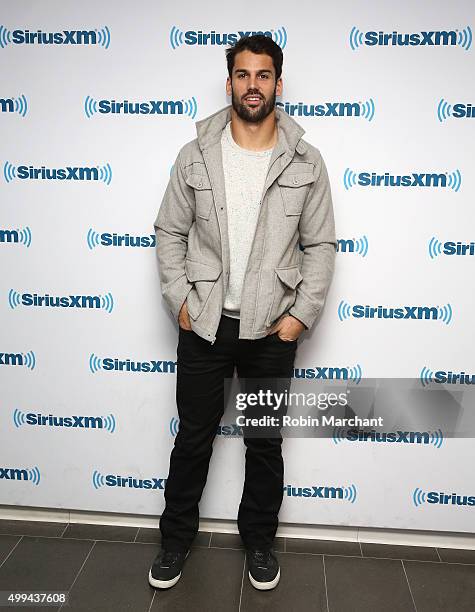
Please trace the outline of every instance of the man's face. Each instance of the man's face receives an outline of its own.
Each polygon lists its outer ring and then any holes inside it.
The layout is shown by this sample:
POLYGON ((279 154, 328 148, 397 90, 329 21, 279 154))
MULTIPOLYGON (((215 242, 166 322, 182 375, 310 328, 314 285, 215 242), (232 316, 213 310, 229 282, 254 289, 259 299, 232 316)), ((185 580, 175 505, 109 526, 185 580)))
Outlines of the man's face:
POLYGON ((232 75, 232 80, 228 77, 226 84, 226 94, 232 97, 232 105, 237 114, 242 120, 252 123, 259 123, 269 115, 275 108, 276 95, 281 95, 282 89, 282 79, 280 78, 276 81, 272 58, 266 54, 255 54, 248 50, 244 50, 236 55, 232 75))

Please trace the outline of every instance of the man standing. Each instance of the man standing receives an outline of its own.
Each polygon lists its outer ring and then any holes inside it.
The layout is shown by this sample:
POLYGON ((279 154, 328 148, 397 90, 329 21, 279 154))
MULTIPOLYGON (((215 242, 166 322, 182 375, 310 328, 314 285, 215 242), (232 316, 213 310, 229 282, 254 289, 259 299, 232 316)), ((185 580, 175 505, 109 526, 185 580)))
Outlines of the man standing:
MULTIPOLYGON (((197 138, 181 148, 155 222, 162 294, 179 326, 176 396, 180 426, 170 458, 170 467, 164 494, 166 506, 160 520, 162 547, 149 571, 150 585, 166 589, 176 584, 199 525, 199 502, 206 482, 213 441, 224 410, 224 378, 232 378, 236 366, 239 378, 268 377, 291 379, 299 334, 313 325, 323 306, 333 271, 336 245, 331 193, 326 168, 319 151, 301 139, 305 130, 275 105, 276 95, 282 94, 282 49, 264 34, 244 38, 226 51, 228 70, 226 93, 232 97, 232 105, 197 123, 197 138)), ((251 585, 262 590, 273 589, 280 579, 280 568, 272 547, 283 496, 282 437, 243 437, 246 448, 244 488, 238 514, 238 528, 246 550, 251 585)))

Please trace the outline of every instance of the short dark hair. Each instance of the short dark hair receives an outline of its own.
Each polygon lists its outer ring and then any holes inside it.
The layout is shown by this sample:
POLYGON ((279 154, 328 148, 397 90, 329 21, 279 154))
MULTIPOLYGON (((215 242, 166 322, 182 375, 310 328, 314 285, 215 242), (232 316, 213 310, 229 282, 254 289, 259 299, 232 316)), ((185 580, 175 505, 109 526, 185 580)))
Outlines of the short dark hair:
POLYGON ((231 78, 236 55, 244 50, 248 50, 256 54, 268 54, 272 59, 276 74, 276 80, 280 78, 282 72, 283 54, 281 47, 270 37, 263 34, 254 34, 256 35, 241 38, 236 44, 226 50, 226 57, 229 77, 231 78))

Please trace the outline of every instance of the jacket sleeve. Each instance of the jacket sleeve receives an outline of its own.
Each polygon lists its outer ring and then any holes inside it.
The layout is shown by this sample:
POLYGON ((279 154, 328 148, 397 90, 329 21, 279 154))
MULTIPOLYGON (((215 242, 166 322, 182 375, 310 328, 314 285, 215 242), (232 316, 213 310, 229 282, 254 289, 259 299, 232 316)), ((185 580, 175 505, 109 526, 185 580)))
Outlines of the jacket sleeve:
POLYGON ((179 311, 193 285, 188 280, 185 273, 185 261, 188 245, 188 233, 194 221, 194 214, 195 206, 193 189, 186 183, 180 154, 179 154, 172 169, 171 176, 160 206, 154 225, 156 236, 156 251, 158 259, 161 289, 162 294, 173 315, 174 319, 178 320, 179 311))
POLYGON ((310 190, 302 211, 299 223, 300 245, 304 249, 301 265, 301 273, 304 279, 298 284, 295 304, 288 310, 289 314, 300 320, 308 329, 314 324, 324 304, 333 273, 336 253, 336 241, 334 219, 330 184, 326 167, 321 155, 320 160, 315 169, 317 176, 310 190))

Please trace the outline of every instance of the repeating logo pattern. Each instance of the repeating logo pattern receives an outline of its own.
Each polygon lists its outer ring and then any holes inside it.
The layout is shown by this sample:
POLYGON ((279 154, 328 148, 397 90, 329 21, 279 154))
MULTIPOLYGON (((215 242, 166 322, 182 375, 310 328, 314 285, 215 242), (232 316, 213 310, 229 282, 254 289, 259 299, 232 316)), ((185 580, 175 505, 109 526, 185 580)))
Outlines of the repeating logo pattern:
POLYGON ((110 185, 112 178, 112 170, 109 163, 102 166, 80 167, 48 168, 44 166, 38 167, 22 165, 17 167, 6 160, 3 169, 4 180, 9 183, 16 179, 19 180, 62 180, 81 181, 98 181, 110 185))
POLYGON ((360 304, 351 305, 344 300, 340 300, 337 310, 338 317, 341 322, 351 318, 388 319, 402 320, 413 319, 438 320, 448 325, 452 321, 453 311, 452 307, 450 303, 442 306, 412 306, 390 307, 364 305, 360 304))
POLYGON ((363 430, 349 429, 342 427, 334 427, 332 438, 335 446, 345 441, 354 442, 395 443, 410 444, 431 445, 440 450, 444 440, 443 431, 439 428, 438 430, 423 432, 398 431, 394 432, 380 432, 373 430, 369 431, 363 430))
POLYGON ((21 117, 25 117, 28 111, 28 101, 25 95, 22 94, 16 98, 0 98, 0 113, 18 113, 21 117))
POLYGON ((449 188, 458 193, 462 182, 462 176, 459 168, 449 173, 414 173, 403 175, 395 175, 388 172, 381 174, 373 172, 362 172, 358 173, 349 168, 346 168, 343 175, 343 183, 346 190, 356 186, 369 187, 405 187, 440 188, 449 188))
POLYGON ((285 27, 262 31, 258 30, 254 31, 243 31, 224 33, 220 33, 213 30, 209 32, 198 31, 192 30, 184 31, 174 25, 170 30, 169 35, 169 42, 172 49, 174 50, 183 45, 196 45, 200 46, 215 45, 233 45, 241 38, 257 34, 263 34, 270 37, 283 49, 287 46, 287 33, 285 27))
POLYGON ((350 31, 349 36, 349 46, 354 51, 363 46, 400 46, 404 47, 425 46, 459 46, 467 51, 471 48, 472 42, 472 31, 469 25, 461 30, 435 31, 423 31, 411 33, 400 33, 396 31, 388 32, 378 31, 370 31, 364 32, 353 26, 350 31))
POLYGON ((0 48, 4 48, 12 44, 25 44, 29 45, 33 44, 46 45, 98 45, 108 50, 111 40, 111 35, 108 26, 88 31, 84 30, 66 30, 55 32, 44 32, 41 30, 34 31, 17 29, 13 31, 0 24, 0 48))
POLYGON ((14 289, 10 289, 8 295, 8 302, 12 310, 20 306, 51 307, 82 308, 92 308, 103 309, 109 313, 113 312, 114 306, 114 300, 113 296, 110 292, 106 294, 89 296, 80 295, 58 296, 51 296, 48 294, 42 295, 26 293, 21 294, 14 289))
POLYGON ((32 239, 32 235, 31 230, 27 225, 25 228, 10 229, 0 229, 0 243, 16 243, 21 244, 28 248, 31 246, 32 239))
POLYGON ((369 244, 367 236, 365 235, 358 238, 346 239, 337 239, 337 252, 342 253, 353 253, 361 256, 362 257, 366 257, 368 253, 369 244))

